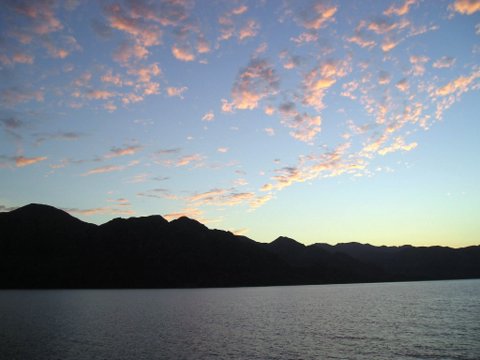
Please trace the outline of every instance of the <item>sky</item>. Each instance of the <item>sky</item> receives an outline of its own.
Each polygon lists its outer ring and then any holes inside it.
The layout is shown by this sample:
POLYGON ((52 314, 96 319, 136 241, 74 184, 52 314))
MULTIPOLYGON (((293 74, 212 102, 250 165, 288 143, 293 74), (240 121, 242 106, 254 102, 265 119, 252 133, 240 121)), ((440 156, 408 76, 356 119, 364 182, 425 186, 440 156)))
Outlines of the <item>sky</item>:
POLYGON ((146 0, 106 1, 5 0, 0 2, 0 211, 8 211, 32 202, 54 205, 83 220, 100 224, 113 218, 159 214, 170 220, 183 216, 266 243, 283 234, 305 244, 355 242, 383 245, 449 246, 458 247, 480 244, 480 94, 480 0, 316 1, 286 1, 146 0))

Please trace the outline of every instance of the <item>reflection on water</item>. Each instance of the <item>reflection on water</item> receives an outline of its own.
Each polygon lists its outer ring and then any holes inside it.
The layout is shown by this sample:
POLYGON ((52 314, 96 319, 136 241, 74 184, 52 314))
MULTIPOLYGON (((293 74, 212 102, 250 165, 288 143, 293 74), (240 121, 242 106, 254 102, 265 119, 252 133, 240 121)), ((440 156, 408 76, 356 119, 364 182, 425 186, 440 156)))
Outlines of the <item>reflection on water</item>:
POLYGON ((480 280, 456 281, 253 288, 164 290, 52 290, 0 291, 0 359, 288 359, 480 359, 480 280))

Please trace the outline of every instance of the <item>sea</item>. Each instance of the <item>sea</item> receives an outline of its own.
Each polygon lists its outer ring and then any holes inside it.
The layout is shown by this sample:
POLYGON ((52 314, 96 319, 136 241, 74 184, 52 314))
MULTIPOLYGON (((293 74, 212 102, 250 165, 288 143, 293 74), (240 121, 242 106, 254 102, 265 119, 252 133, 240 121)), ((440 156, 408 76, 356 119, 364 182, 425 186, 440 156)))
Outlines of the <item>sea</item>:
POLYGON ((480 280, 459 280, 453 281, 413 282, 301 286, 193 289, 79 290, 0 290, 0 359, 59 359, 263 359, 480 359, 480 280))

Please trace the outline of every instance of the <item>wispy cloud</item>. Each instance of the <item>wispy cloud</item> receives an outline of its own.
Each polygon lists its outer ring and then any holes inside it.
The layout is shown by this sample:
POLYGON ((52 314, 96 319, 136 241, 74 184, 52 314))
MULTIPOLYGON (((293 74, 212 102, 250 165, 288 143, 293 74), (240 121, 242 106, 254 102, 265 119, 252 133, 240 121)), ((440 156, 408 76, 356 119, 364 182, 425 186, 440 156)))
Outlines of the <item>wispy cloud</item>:
POLYGON ((47 160, 47 156, 31 157, 18 156, 14 158, 16 167, 23 167, 35 164, 39 162, 47 160))
POLYGON ((385 15, 390 16, 394 15, 398 16, 402 16, 406 15, 410 11, 410 7, 414 5, 419 1, 415 0, 405 0, 401 5, 397 7, 393 4, 384 12, 385 15))
POLYGON ((307 29, 318 30, 326 26, 330 22, 334 21, 334 16, 337 12, 338 9, 336 5, 332 5, 325 1, 316 1, 308 8, 298 8, 293 10, 297 21, 299 24, 307 29))
POLYGON ((138 145, 129 145, 131 146, 119 147, 115 147, 111 148, 110 152, 105 155, 105 159, 106 157, 107 159, 117 157, 129 155, 133 155, 140 151, 142 147, 138 145))
POLYGON ((0 91, 0 102, 8 106, 13 106, 22 103, 28 102, 34 100, 38 102, 44 101, 44 92, 41 90, 36 90, 24 89, 16 87, 11 87, 0 91))

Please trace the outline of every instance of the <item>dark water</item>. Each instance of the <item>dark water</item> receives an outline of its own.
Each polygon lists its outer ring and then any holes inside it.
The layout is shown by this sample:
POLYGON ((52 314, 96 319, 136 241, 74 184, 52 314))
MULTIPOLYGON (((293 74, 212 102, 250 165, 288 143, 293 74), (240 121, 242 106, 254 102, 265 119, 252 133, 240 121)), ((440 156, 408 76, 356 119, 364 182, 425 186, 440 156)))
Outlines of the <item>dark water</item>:
POLYGON ((63 290, 41 291, 0 291, 0 359, 264 359, 480 359, 480 280, 459 281, 253 288, 165 290, 63 290))

